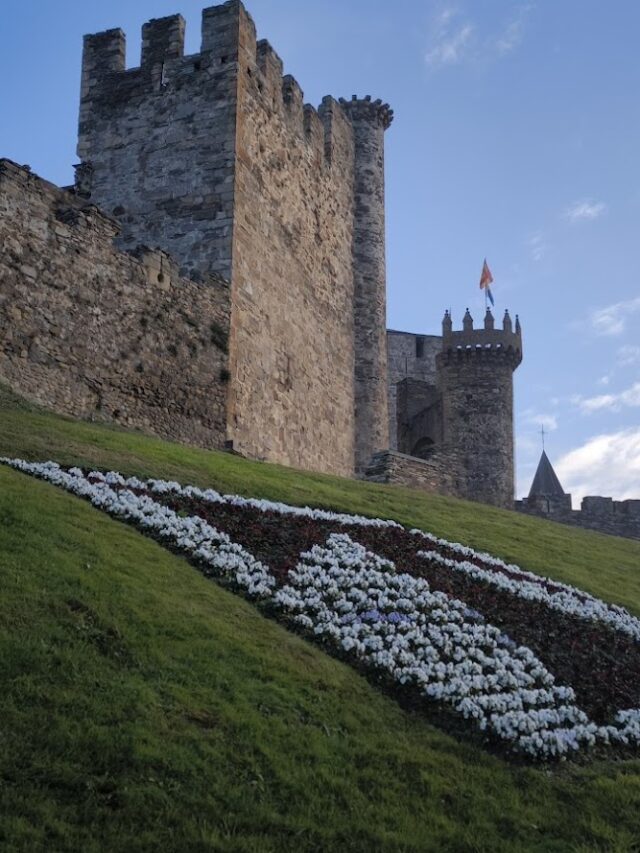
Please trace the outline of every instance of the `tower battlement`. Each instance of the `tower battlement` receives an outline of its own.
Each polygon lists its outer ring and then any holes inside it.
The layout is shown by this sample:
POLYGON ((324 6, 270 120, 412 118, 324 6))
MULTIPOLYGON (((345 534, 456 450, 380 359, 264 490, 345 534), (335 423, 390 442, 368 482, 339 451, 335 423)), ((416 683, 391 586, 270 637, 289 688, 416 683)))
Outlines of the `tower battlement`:
POLYGON ((381 99, 373 100, 370 94, 360 99, 357 95, 353 95, 350 101, 340 97, 339 102, 352 121, 364 121, 378 122, 385 130, 389 128, 393 120, 393 111, 387 103, 383 103, 381 99))
POLYGON ((477 357, 487 359, 498 357, 508 357, 513 364, 514 370, 522 361, 522 332, 519 319, 516 315, 515 328, 507 309, 504 315, 502 329, 495 329, 495 321, 491 310, 487 309, 482 328, 474 328, 472 317, 468 309, 464 316, 462 330, 453 330, 452 318, 447 310, 443 319, 442 352, 438 357, 448 359, 477 357))
POLYGON ((126 69, 126 36, 122 29, 113 29, 85 36, 83 53, 80 122, 78 153, 84 162, 92 157, 91 130, 105 113, 113 114, 116 106, 123 110, 162 95, 166 105, 162 109, 164 113, 171 110, 176 99, 186 101, 195 94, 210 111, 218 107, 225 95, 223 79, 229 80, 226 94, 230 99, 237 98, 236 84, 240 82, 247 86, 266 108, 279 113, 316 154, 322 153, 329 164, 334 158, 334 143, 345 131, 333 128, 334 121, 344 127, 349 118, 379 115, 386 128, 390 124, 392 112, 388 106, 369 97, 351 103, 341 99, 339 109, 327 109, 327 101, 337 104, 333 99, 325 99, 318 108, 304 102, 304 91, 292 74, 284 74, 282 61, 267 39, 257 40, 253 19, 239 0, 230 0, 224 4, 204 9, 202 13, 200 52, 190 55, 184 53, 186 22, 180 14, 151 20, 143 25, 140 65, 126 69))

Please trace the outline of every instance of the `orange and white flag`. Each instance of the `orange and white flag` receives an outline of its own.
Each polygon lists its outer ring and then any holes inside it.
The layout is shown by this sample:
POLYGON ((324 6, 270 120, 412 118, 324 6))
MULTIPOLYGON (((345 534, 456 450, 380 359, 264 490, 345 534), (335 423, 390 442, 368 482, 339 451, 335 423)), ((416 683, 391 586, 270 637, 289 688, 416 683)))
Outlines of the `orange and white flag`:
POLYGON ((494 305, 494 301, 490 286, 493 281, 493 277, 487 263, 486 258, 483 263, 479 287, 481 289, 486 291, 486 294, 492 305, 494 305))

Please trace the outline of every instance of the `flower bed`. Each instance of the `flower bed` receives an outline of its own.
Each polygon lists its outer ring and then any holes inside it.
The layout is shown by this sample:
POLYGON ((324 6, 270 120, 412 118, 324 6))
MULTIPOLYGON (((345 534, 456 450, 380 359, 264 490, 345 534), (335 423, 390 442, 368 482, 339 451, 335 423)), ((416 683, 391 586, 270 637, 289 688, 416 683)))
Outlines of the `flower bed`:
POLYGON ((296 566, 300 554, 324 543, 332 531, 345 532, 368 549, 394 562, 409 574, 426 579, 432 588, 462 600, 519 643, 530 647, 556 677, 574 688, 580 705, 595 721, 605 723, 620 708, 640 707, 640 644, 633 638, 640 622, 620 608, 610 606, 578 590, 528 573, 483 554, 476 555, 477 564, 489 575, 489 565, 495 564, 496 570, 492 578, 507 579, 506 570, 513 576, 520 574, 527 585, 532 577, 541 582, 535 588, 539 595, 525 596, 461 569, 470 565, 470 549, 440 540, 418 531, 409 532, 394 522, 373 521, 344 515, 329 519, 324 511, 302 510, 294 512, 267 501, 253 501, 158 481, 148 483, 155 497, 178 511, 201 516, 218 526, 258 558, 268 563, 280 583, 285 582, 288 572, 296 566), (422 556, 426 538, 434 554, 430 559, 422 556), (460 554, 459 562, 452 561, 453 554, 460 554))
MULTIPOLYGON (((190 556, 204 571, 258 601, 283 620, 322 642, 325 647, 395 684, 473 721, 477 729, 520 753, 537 758, 559 757, 597 743, 640 744, 640 719, 638 691, 638 620, 579 591, 530 575, 489 557, 418 532, 407 532, 396 523, 220 495, 156 480, 146 483, 114 473, 85 475, 79 469, 63 470, 53 463, 34 464, 16 460, 1 460, 15 468, 40 477, 90 500, 93 504, 190 556), (596 672, 613 647, 624 652, 615 689, 598 699, 605 686, 598 677, 588 682, 578 666, 579 686, 559 674, 523 637, 529 632, 538 643, 539 632, 528 625, 541 617, 545 634, 552 624, 572 636, 575 644, 564 648, 564 659, 590 660, 596 672), (513 631, 495 623, 504 605, 513 631), (586 627, 592 633, 579 645, 586 627), (634 705, 624 703, 628 696, 635 697, 634 705)), ((563 658, 555 643, 554 660, 563 658)))

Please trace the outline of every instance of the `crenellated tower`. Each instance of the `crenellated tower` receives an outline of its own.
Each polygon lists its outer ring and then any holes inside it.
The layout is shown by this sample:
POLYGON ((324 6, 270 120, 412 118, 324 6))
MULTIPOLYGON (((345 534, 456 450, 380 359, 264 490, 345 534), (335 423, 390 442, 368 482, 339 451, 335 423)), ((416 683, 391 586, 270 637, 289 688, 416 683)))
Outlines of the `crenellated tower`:
POLYGON ((522 360, 522 337, 518 317, 514 327, 508 311, 504 315, 502 329, 496 329, 492 312, 487 310, 482 329, 474 329, 473 319, 467 309, 461 331, 454 331, 451 316, 446 312, 443 322, 442 351, 436 356, 437 384, 441 396, 443 445, 455 452, 459 481, 458 496, 508 508, 514 507, 513 373, 522 360))
POLYGON ((240 0, 233 0, 203 10, 199 53, 184 54, 185 21, 178 15, 150 21, 143 28, 140 67, 125 69, 125 34, 119 29, 85 37, 78 150, 77 191, 120 222, 119 247, 129 250, 142 243, 172 253, 185 273, 196 278, 215 272, 230 281, 229 370, 227 401, 227 443, 242 454, 298 467, 349 475, 360 472, 373 452, 388 445, 385 319, 384 132, 393 118, 389 106, 369 97, 340 102, 326 96, 318 109, 305 102, 303 90, 293 76, 284 74, 282 61, 267 40, 257 40, 255 25, 240 0))
POLYGON ((356 473, 362 473, 374 453, 389 446, 387 380, 385 222, 384 161, 384 134, 392 122, 393 112, 388 105, 368 96, 361 100, 354 95, 350 101, 340 100, 354 128, 354 178, 355 214, 353 244, 355 351, 355 445, 356 473))

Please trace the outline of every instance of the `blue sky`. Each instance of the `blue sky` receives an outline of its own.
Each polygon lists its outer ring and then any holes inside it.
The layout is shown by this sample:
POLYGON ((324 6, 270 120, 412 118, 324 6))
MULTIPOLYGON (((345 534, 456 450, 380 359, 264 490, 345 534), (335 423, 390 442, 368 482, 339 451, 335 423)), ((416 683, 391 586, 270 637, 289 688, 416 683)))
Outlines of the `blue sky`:
MULTIPOLYGON (((517 494, 527 491, 540 453, 540 424, 547 430, 546 448, 564 485, 577 498, 587 493, 640 498, 640 289, 638 251, 640 231, 640 64, 637 58, 640 6, 635 0, 540 0, 536 3, 507 0, 397 0, 392 4, 375 0, 256 0, 247 3, 261 36, 269 39, 312 103, 318 104, 324 94, 380 96, 395 108, 395 120, 387 135, 388 322, 392 328, 438 334, 444 309, 450 307, 458 324, 467 305, 480 321, 484 308, 477 282, 485 255, 493 272, 497 315, 507 307, 522 320, 525 357, 516 375, 517 494)), ((142 22, 179 11, 187 19, 187 49, 195 53, 199 46, 200 0, 56 0, 3 0, 2 109, 0 116, 0 154, 30 165, 38 174, 63 185, 72 182, 82 34, 120 25, 128 35, 128 65, 137 65, 142 22)))

